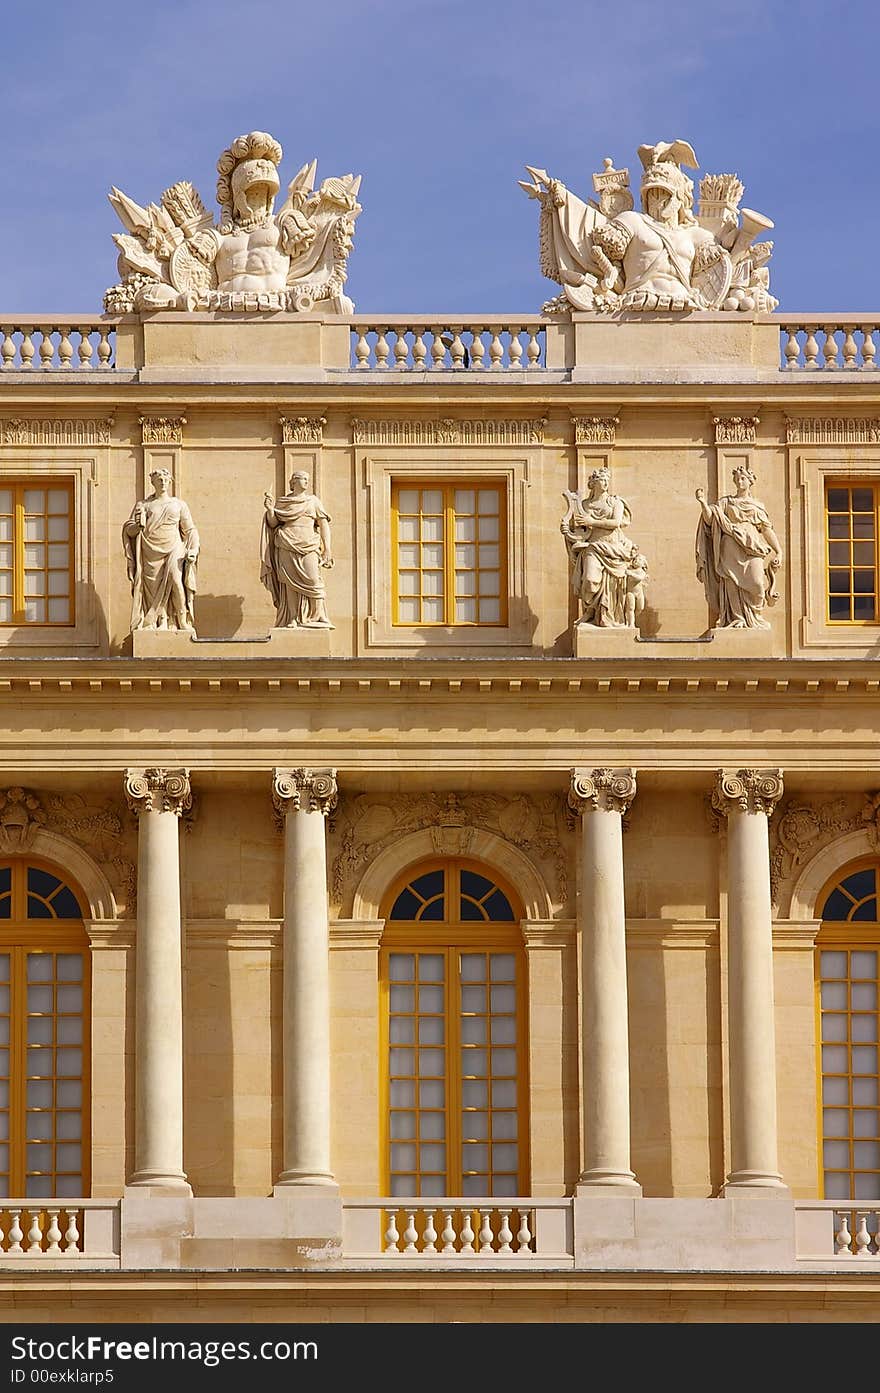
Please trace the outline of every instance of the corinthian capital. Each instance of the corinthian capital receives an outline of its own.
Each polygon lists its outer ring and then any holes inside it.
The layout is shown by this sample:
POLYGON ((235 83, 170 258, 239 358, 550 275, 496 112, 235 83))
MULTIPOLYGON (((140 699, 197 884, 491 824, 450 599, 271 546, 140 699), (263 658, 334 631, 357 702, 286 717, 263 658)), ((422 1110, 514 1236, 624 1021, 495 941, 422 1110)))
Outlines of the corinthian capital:
POLYGON ((273 770, 273 803, 277 816, 282 817, 290 810, 299 811, 318 812, 327 818, 337 806, 338 792, 335 769, 277 769, 273 770))
POLYGON ((192 797, 189 770, 181 768, 176 769, 146 768, 125 770, 124 779, 125 794, 129 809, 136 815, 149 811, 173 813, 179 817, 192 809, 192 797))
POLYGON ((762 813, 769 817, 783 793, 783 778, 781 769, 722 769, 717 771, 716 780, 711 797, 712 809, 721 816, 728 816, 731 812, 762 813))
POLYGON ((626 813, 636 794, 636 771, 631 768, 598 768, 590 771, 576 768, 572 770, 570 787, 568 795, 568 808, 576 815, 580 815, 589 809, 616 812, 622 815, 626 813))

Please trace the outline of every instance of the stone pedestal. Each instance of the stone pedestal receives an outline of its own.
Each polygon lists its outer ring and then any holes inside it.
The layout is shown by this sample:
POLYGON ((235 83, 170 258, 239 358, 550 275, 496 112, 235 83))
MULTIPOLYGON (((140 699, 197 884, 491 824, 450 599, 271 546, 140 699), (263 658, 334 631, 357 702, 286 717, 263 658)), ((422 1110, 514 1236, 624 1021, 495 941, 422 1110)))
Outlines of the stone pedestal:
POLYGON ((581 818, 581 854, 579 914, 581 930, 583 1166, 576 1189, 642 1193, 630 1166, 629 1055, 622 831, 622 816, 636 794, 635 772, 630 769, 573 770, 568 800, 570 809, 581 818))
POLYGON ((333 637, 337 630, 324 628, 272 628, 266 636, 219 639, 202 639, 189 632, 174 630, 138 630, 130 635, 131 655, 135 658, 228 658, 232 659, 277 658, 320 658, 334 655, 333 637))

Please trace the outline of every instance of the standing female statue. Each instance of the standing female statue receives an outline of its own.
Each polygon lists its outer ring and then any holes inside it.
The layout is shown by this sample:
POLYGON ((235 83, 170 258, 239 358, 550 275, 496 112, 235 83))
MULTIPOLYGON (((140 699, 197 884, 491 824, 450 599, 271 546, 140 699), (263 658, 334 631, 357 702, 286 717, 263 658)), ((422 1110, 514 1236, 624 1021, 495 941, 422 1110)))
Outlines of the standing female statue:
POLYGON ((264 494, 264 516, 261 541, 261 581, 270 592, 276 607, 276 627, 332 628, 326 609, 326 590, 320 570, 333 566, 330 536, 330 517, 320 500, 309 489, 309 475, 298 470, 290 476, 290 492, 276 501, 271 493, 264 494))
MULTIPOLYGON (((572 589, 580 600, 582 612, 577 625, 595 627, 631 627, 634 623, 636 603, 627 604, 627 593, 635 591, 630 575, 637 555, 641 564, 645 560, 624 533, 631 521, 631 512, 625 500, 610 493, 610 472, 604 465, 590 474, 586 494, 566 491, 570 509, 560 525, 572 564, 572 589)), ((639 580, 642 585, 648 571, 639 566, 639 580)))
POLYGON ((695 495, 701 509, 696 538, 696 575, 704 586, 707 602, 716 627, 769 629, 770 625, 762 616, 763 608, 777 601, 776 576, 781 564, 781 547, 764 505, 753 497, 750 490, 756 475, 743 463, 733 470, 735 493, 723 496, 713 506, 707 503, 705 489, 699 488, 695 495))
POLYGON ((196 590, 196 568, 200 542, 188 505, 171 494, 172 475, 168 469, 158 468, 149 475, 154 491, 145 499, 136 503, 131 515, 123 527, 122 539, 132 591, 131 630, 162 630, 173 629, 194 631, 194 598, 196 590))

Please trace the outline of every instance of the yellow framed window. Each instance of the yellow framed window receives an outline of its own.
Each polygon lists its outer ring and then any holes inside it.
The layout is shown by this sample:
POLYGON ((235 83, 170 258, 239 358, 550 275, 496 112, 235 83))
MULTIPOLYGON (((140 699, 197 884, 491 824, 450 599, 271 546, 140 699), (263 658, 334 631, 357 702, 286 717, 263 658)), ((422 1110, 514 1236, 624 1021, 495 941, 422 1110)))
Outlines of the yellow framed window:
POLYGON ((880 1064, 878 1060, 878 989, 880 985, 880 923, 878 919, 878 863, 872 860, 851 865, 823 893, 818 905, 823 921, 817 948, 817 989, 821 1062, 821 1143, 823 1194, 827 1199, 880 1200, 880 1064))
POLYGON ((74 624, 73 543, 73 481, 53 480, 49 482, 0 480, 0 626, 39 625, 59 626, 74 624))
POLYGON ((0 863, 0 1197, 59 1198, 89 1195, 88 1100, 89 951, 78 892, 48 864, 15 860, 0 863))
POLYGON ((826 543, 828 588, 827 593, 828 619, 830 623, 854 624, 874 624, 878 622, 877 539, 878 486, 864 483, 834 484, 826 487, 826 543))
POLYGON ((499 625, 507 623, 506 486, 479 482, 444 485, 433 483, 395 483, 392 487, 393 621, 396 625, 499 625))
POLYGON ((390 1196, 512 1196, 528 1192, 527 1149, 525 1007, 525 961, 513 898, 483 866, 448 861, 423 865, 395 890, 388 907, 380 965, 383 1076, 382 1080, 383 1182, 390 1196))

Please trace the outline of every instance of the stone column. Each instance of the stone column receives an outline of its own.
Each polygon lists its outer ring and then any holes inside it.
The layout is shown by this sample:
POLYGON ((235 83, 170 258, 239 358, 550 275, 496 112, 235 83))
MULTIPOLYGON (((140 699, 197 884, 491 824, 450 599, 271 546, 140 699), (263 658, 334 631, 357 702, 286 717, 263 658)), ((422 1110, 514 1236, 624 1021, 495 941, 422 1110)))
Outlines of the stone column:
POLYGON ((731 1156, 731 1168, 724 1187, 781 1187, 783 1183, 778 1167, 776 1081, 769 840, 768 819, 784 790, 781 770, 719 770, 711 797, 714 810, 728 822, 728 990, 731 1156))
POLYGON ((581 819, 580 901, 582 1020, 583 1167, 578 1183, 578 1192, 615 1190, 640 1195, 641 1189, 630 1166, 629 1061, 622 820, 636 793, 635 770, 601 768, 592 770, 573 769, 568 804, 581 819))
POLYGON ((191 1194, 183 1166, 183 1083, 182 940, 178 841, 180 816, 192 807, 189 773, 186 769, 129 769, 124 773, 127 803, 138 819, 138 861, 136 963, 135 1170, 127 1184, 152 1188, 156 1193, 191 1194))
POLYGON ((283 1168, 278 1185, 336 1186, 330 1160, 331 1087, 330 1057, 329 931, 325 821, 338 801, 335 769, 275 769, 273 777, 273 802, 284 827, 283 1013, 282 1022, 283 1076, 283 1168))

